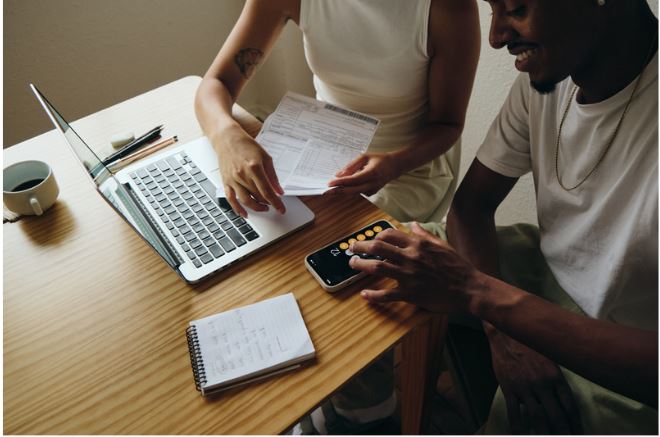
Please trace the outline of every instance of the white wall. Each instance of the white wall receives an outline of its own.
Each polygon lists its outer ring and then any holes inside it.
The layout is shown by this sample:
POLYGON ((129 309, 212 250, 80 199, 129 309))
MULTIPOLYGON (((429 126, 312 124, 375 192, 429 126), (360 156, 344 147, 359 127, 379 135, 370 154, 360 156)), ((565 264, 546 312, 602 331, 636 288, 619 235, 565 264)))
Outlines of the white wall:
MULTIPOLYGON (((27 86, 32 81, 50 98, 67 118, 74 120, 186 75, 202 75, 228 35, 242 8, 243 0, 5 0, 3 4, 4 68, 3 146, 6 147, 53 128, 27 86)), ((256 90, 251 86, 246 89, 246 98, 250 98, 256 90)))

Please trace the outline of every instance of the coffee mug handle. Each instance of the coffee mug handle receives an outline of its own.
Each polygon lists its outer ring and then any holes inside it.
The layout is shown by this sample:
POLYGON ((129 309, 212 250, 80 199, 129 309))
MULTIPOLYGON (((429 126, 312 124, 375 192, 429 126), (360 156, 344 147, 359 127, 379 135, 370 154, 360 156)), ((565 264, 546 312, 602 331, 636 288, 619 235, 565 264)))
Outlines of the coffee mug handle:
POLYGON ((43 210, 37 199, 35 197, 31 197, 30 199, 30 203, 33 210, 35 214, 39 216, 43 214, 43 210))

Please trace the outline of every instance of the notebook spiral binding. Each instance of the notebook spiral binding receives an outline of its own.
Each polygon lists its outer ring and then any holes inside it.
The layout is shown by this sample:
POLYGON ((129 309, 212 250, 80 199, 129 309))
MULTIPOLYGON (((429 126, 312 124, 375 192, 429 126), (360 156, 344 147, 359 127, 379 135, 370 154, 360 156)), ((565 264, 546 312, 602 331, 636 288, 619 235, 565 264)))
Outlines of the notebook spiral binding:
POLYGON ((197 333, 195 325, 187 327, 186 334, 188 345, 191 363, 196 389, 201 392, 201 386, 207 382, 200 346, 197 333))

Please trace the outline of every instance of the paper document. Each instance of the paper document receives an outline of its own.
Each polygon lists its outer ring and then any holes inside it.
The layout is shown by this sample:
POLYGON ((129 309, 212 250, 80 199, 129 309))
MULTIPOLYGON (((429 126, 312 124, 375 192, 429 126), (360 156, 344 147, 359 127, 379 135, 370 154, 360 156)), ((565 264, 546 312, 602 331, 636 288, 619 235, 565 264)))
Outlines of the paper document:
POLYGON ((338 107, 334 105, 294 93, 288 92, 282 99, 275 111, 266 120, 256 140, 272 157, 279 181, 286 195, 312 195, 321 194, 329 190, 328 184, 335 174, 351 161, 366 151, 379 125, 379 120, 363 114, 338 107))

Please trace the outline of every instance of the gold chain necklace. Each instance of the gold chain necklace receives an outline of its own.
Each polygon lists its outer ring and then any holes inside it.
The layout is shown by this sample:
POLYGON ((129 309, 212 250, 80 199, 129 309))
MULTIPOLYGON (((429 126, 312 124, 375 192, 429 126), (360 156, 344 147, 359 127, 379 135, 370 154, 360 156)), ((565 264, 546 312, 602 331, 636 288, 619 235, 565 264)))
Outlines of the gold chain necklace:
POLYGON ((559 174, 558 164, 559 152, 562 128, 572 102, 575 96, 577 89, 577 85, 574 84, 570 97, 562 116, 558 131, 555 152, 555 171, 557 179, 561 187, 566 191, 571 191, 579 187, 587 180, 600 164, 614 141, 617 135, 623 120, 640 83, 643 74, 654 52, 655 45, 652 41, 650 52, 647 57, 646 62, 635 83, 634 87, 611 137, 607 145, 596 162, 584 178, 575 185, 569 188, 564 185, 559 174))

